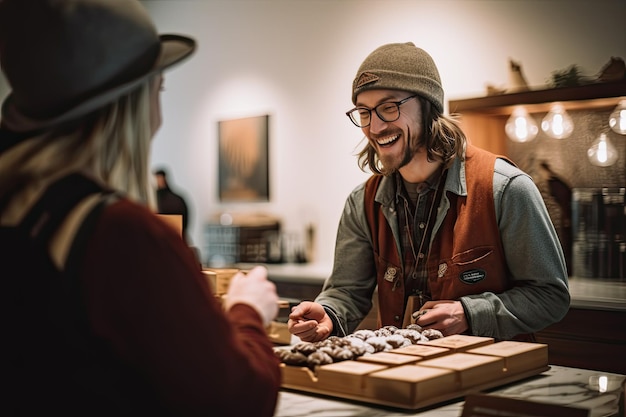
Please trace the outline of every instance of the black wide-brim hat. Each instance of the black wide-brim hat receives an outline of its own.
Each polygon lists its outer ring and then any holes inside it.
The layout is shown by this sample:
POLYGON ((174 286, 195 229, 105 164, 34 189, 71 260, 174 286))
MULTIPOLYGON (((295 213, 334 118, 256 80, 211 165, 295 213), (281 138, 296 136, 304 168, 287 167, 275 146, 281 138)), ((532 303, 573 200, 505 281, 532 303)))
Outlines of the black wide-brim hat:
POLYGON ((187 36, 168 34, 159 35, 148 13, 137 0, 0 0, 0 65, 12 90, 2 104, 0 126, 17 133, 42 131, 77 119, 103 107, 137 88, 150 77, 183 60, 191 55, 196 47, 195 41, 187 36))

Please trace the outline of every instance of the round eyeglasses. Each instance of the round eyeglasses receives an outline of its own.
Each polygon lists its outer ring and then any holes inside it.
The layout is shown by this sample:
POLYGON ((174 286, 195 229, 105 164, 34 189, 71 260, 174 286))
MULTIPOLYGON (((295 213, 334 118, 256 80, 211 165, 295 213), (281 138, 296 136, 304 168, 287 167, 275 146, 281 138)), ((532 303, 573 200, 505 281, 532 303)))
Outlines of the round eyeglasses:
POLYGON ((385 122, 393 122, 399 119, 400 115, 400 106, 411 99, 417 97, 417 94, 406 98, 400 101, 394 102, 385 102, 378 105, 375 108, 371 109, 364 107, 357 107, 345 113, 357 127, 364 128, 370 126, 372 115, 372 110, 374 110, 378 117, 385 122))

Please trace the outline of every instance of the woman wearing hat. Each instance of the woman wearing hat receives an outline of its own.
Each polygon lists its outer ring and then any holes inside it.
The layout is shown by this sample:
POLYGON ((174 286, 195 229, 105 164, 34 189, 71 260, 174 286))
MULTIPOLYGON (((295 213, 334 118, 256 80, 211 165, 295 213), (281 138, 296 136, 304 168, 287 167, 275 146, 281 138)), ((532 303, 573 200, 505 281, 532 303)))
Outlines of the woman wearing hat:
POLYGON ((193 254, 181 238, 150 211, 149 155, 151 139, 161 123, 159 99, 163 71, 193 54, 195 42, 186 36, 158 34, 149 16, 137 0, 1 0, 0 5, 0 66, 12 89, 3 104, 0 122, 0 243, 3 255, 1 264, 5 310, 3 376, 10 389, 3 405, 3 415, 37 415, 58 414, 67 416, 176 415, 273 415, 280 379, 278 364, 264 328, 278 313, 276 289, 261 266, 234 277, 223 306, 218 303, 200 272, 193 254))

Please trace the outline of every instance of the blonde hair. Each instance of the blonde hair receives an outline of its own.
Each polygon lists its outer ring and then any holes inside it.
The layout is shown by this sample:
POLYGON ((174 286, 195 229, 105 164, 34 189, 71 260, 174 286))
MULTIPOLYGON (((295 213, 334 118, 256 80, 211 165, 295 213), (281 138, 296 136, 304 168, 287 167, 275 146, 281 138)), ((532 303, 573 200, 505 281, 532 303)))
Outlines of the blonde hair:
POLYGON ((36 137, 28 139, 5 152, 0 158, 0 200, 11 197, 12 193, 21 191, 28 187, 41 188, 51 180, 73 172, 81 172, 99 181, 105 186, 121 192, 134 201, 154 207, 154 199, 150 183, 149 168, 150 146, 153 133, 151 129, 151 99, 151 85, 155 80, 154 76, 131 93, 121 97, 113 103, 77 121, 46 132, 36 137))

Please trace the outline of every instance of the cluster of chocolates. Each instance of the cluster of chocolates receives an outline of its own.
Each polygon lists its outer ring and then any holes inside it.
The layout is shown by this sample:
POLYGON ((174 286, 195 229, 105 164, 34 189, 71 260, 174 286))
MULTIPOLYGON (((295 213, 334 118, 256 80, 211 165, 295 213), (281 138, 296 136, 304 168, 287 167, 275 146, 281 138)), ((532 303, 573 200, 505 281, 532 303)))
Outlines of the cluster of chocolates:
POLYGON ((317 342, 299 342, 289 349, 278 347, 274 348, 275 353, 284 364, 296 366, 306 366, 313 370, 316 366, 337 362, 356 359, 360 356, 373 353, 386 351, 443 337, 443 335, 439 330, 429 329, 423 329, 417 324, 411 324, 404 328, 398 328, 394 326, 386 326, 376 330, 358 330, 351 334, 344 337, 331 336, 324 340, 317 342))

